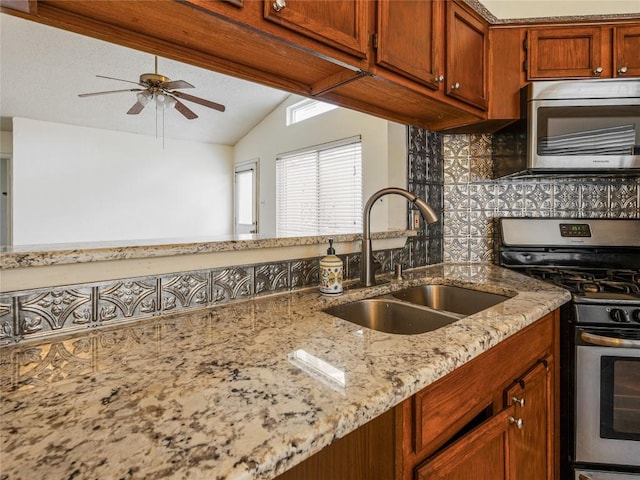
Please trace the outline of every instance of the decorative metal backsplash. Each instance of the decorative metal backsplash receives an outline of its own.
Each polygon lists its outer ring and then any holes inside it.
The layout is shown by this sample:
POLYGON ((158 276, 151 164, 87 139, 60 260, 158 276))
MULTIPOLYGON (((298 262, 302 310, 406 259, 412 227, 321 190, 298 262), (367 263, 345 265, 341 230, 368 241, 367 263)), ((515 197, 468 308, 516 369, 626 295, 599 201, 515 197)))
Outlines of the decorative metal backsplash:
MULTIPOLYGON (((444 260, 452 262, 494 261, 495 221, 498 217, 572 217, 597 218, 640 218, 640 176, 617 177, 591 176, 576 177, 560 176, 492 179, 496 161, 500 161, 500 155, 492 157, 493 139, 491 135, 443 135, 444 155, 444 260)), ((495 145, 502 151, 509 151, 509 145, 495 145)), ((519 149, 519 140, 514 139, 513 149, 519 149)), ((504 138, 496 141, 504 142, 504 138)))
MULTIPOLYGON (((409 126, 408 131, 408 189, 425 200, 435 210, 439 217, 438 223, 427 225, 422 221, 417 237, 410 239, 414 244, 414 254, 418 259, 417 266, 439 263, 443 262, 443 233, 444 223, 443 210, 444 206, 443 187, 444 165, 442 143, 442 135, 417 127, 409 126)), ((408 225, 412 225, 413 211, 409 211, 408 225)))
POLYGON ((574 178, 561 176, 520 179, 511 178, 494 179, 496 167, 502 156, 510 157, 523 149, 523 138, 495 137, 489 134, 471 135, 444 135, 426 131, 417 127, 408 127, 408 154, 409 188, 443 212, 443 222, 431 227, 423 237, 417 237, 416 242, 424 241, 428 253, 424 263, 494 261, 495 221, 498 217, 569 217, 604 218, 640 218, 640 176, 619 178, 593 177, 574 178), (437 198, 442 198, 440 205, 437 198))
MULTIPOLYGON (((213 306, 275 292, 280 292, 319 285, 319 258, 307 258, 281 262, 228 267, 135 278, 130 278, 113 281, 7 293, 0 296, 0 345, 8 344, 121 322, 213 306)), ((391 272, 398 262, 406 268, 424 265, 425 248, 421 240, 410 238, 404 248, 383 250, 375 252, 382 265, 382 272, 391 272)), ((360 274, 360 253, 342 255, 346 279, 357 279, 360 274)))

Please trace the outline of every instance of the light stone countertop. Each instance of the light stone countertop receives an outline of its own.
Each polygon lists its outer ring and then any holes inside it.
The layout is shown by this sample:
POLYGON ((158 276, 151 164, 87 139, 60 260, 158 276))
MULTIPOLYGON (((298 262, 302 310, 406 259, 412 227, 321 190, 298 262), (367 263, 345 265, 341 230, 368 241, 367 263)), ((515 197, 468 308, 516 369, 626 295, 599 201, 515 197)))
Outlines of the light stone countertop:
MULTIPOLYGON (((0 270, 29 267, 35 267, 133 259, 141 259, 181 255, 227 252, 241 250, 327 244, 329 239, 333 239, 335 243, 361 241, 362 237, 360 233, 341 234, 294 237, 269 237, 258 234, 241 234, 205 237, 150 239, 98 242, 68 243, 37 245, 0 246, 0 270)), ((417 235, 416 230, 390 230, 370 233, 372 239, 384 239, 409 237, 417 235)))
POLYGON ((0 454, 0 478, 13 480, 39 478, 270 479, 386 411, 449 372, 568 301, 569 292, 499 267, 486 264, 443 264, 404 272, 404 280, 366 289, 351 289, 341 296, 327 299, 314 290, 285 294, 173 316, 169 316, 42 341, 0 348, 1 439, 0 454), (518 294, 505 302, 433 332, 410 336, 387 334, 365 329, 322 312, 325 307, 424 283, 442 283, 473 287, 492 292, 518 294))

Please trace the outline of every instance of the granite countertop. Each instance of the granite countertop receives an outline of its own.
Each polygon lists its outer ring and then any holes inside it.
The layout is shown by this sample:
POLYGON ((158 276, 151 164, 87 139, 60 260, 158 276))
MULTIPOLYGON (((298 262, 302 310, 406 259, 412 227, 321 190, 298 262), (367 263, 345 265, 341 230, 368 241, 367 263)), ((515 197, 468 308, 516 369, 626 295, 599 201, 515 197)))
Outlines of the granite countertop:
MULTIPOLYGON (((205 237, 152 239, 36 245, 0 246, 0 270, 17 268, 72 264, 118 260, 153 258, 167 256, 224 252, 263 248, 270 248, 325 244, 332 238, 335 243, 361 241, 362 237, 360 233, 341 234, 294 237, 270 237, 259 234, 240 234, 205 237)), ((371 233, 371 239, 403 238, 417 235, 416 230, 390 230, 371 233)))
POLYGON ((403 281, 364 289, 351 289, 340 297, 324 298, 314 289, 221 306, 197 312, 153 319, 0 349, 1 432, 0 479, 55 478, 125 478, 270 479, 389 409, 462 364, 566 302, 569 292, 502 268, 485 264, 443 264, 405 272, 403 281), (474 287, 491 292, 518 294, 503 303, 433 332, 410 336, 387 334, 365 329, 320 311, 328 306, 430 282, 474 287))

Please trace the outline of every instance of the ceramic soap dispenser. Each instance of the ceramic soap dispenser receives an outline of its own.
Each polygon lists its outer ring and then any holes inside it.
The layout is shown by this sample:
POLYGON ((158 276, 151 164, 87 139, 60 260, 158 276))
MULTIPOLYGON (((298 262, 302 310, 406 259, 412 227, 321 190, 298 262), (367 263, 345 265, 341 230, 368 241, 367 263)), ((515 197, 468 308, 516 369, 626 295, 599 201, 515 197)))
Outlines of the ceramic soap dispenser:
POLYGON ((327 255, 320 260, 320 293, 328 295, 338 295, 344 292, 342 284, 343 276, 343 263, 341 259, 335 255, 335 250, 333 247, 333 240, 329 239, 329 247, 327 251, 327 255))

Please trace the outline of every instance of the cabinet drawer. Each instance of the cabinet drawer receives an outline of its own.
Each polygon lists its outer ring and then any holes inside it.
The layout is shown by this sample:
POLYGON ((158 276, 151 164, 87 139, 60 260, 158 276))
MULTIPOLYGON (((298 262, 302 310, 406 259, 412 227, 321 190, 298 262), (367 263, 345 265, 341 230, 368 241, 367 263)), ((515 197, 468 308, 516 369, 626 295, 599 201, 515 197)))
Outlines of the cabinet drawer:
POLYGON ((512 408, 508 408, 491 418, 418 467, 416 471, 416 480, 463 480, 475 478, 480 479, 502 480, 506 478, 505 461, 507 456, 508 440, 507 432, 511 425, 512 408))
POLYGON ((412 402, 413 422, 411 429, 413 433, 413 451, 420 457, 433 453, 485 409, 501 410, 503 390, 526 371, 538 360, 547 357, 552 352, 555 314, 550 314, 467 363, 423 390, 407 401, 412 402))

